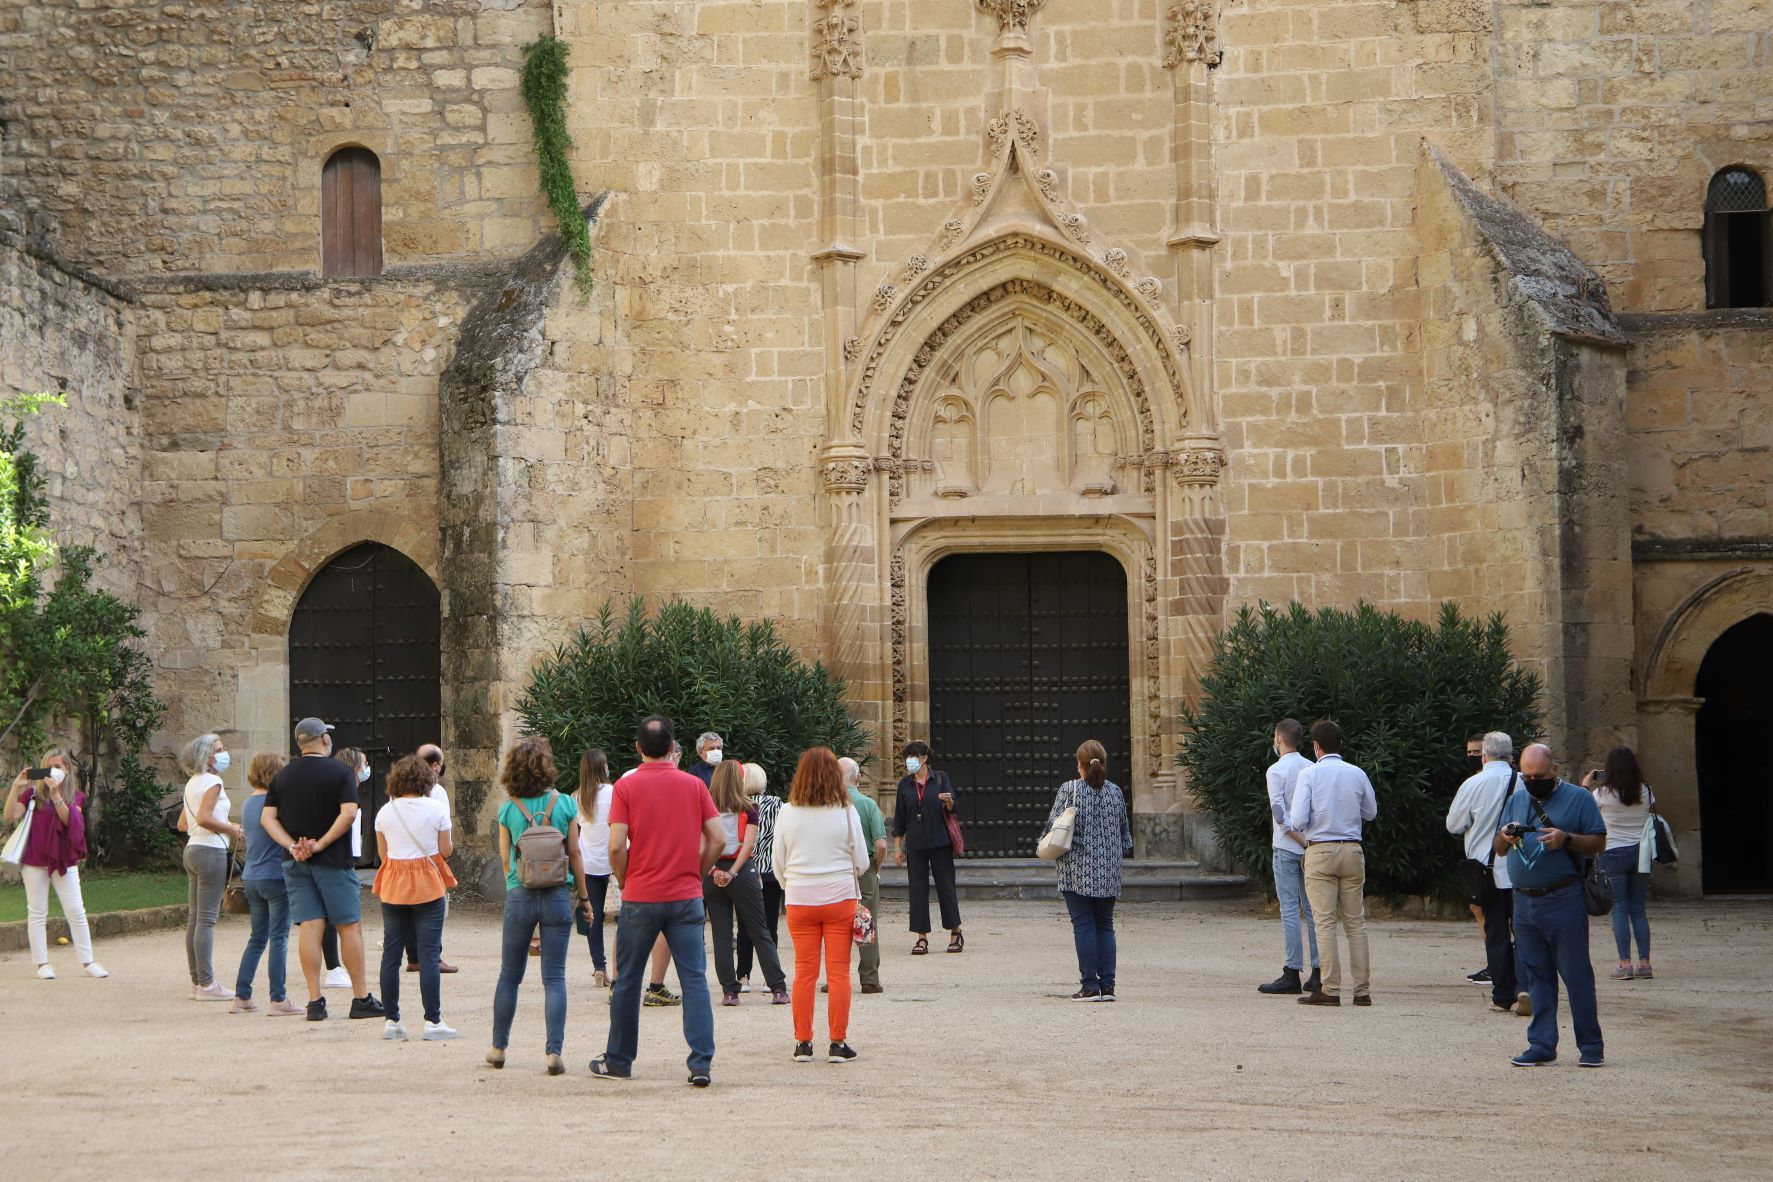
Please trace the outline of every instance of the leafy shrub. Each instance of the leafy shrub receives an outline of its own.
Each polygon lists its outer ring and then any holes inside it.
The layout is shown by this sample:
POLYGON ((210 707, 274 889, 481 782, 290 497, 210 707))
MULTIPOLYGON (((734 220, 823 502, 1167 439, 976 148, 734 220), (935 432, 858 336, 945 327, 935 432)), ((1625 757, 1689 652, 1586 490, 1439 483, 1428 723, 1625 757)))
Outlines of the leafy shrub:
POLYGON ((1473 733, 1500 729, 1516 737, 1517 746, 1540 734, 1539 677, 1513 664, 1501 615, 1479 624, 1445 603, 1434 626, 1361 604, 1352 612, 1329 608, 1312 612, 1296 602, 1285 609, 1244 607, 1222 637, 1202 681, 1201 699, 1182 708, 1184 735, 1179 759, 1194 799, 1211 818, 1221 845, 1246 872, 1271 886, 1271 817, 1264 781, 1274 723, 1289 716, 1308 726, 1327 717, 1345 732, 1344 757, 1367 772, 1374 785, 1380 811, 1365 836, 1367 879, 1371 894, 1454 896, 1462 846, 1444 830, 1446 808, 1464 777, 1464 740, 1473 733))
POLYGON ((595 745, 609 752, 614 773, 639 761, 632 747, 639 720, 654 712, 670 716, 690 763, 697 735, 709 730, 722 734, 727 755, 764 766, 773 789, 784 789, 803 750, 822 745, 861 760, 869 738, 843 705, 844 684, 821 665, 801 662, 767 622, 747 624, 677 600, 665 601, 654 618, 646 614, 644 597, 634 597, 619 625, 612 605, 607 602, 596 619, 539 666, 517 708, 526 733, 547 736, 557 753, 564 788, 576 787, 578 752, 595 745))

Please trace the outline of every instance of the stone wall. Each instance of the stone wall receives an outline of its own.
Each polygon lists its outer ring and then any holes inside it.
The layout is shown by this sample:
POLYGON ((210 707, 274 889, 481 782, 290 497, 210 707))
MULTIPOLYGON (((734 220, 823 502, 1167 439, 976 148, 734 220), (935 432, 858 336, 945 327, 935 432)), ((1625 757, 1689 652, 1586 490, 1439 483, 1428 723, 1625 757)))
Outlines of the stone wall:
POLYGON ((102 557, 96 583, 129 601, 137 599, 144 554, 142 527, 142 437, 138 412, 139 393, 130 299, 120 289, 26 247, 17 237, 0 232, 0 398, 19 392, 59 391, 67 397, 67 407, 52 407, 27 422, 26 441, 38 454, 51 506, 52 526, 60 543, 95 547, 102 557))
POLYGON ((1617 307, 1629 311, 1673 311, 1705 308, 1700 230, 1707 182, 1725 164, 1748 163, 1773 176, 1773 124, 1765 117, 1773 95, 1773 8, 1764 0, 1563 0, 1555 4, 1505 0, 1497 6, 1496 99, 1496 177, 1506 195, 1528 209, 1607 281, 1617 307))
POLYGON ((319 270, 319 182, 324 159, 340 146, 363 144, 381 157, 385 256, 390 265, 519 253, 535 240, 544 224, 528 121, 516 88, 523 44, 550 30, 550 5, 542 0, 338 0, 321 5, 259 0, 193 0, 172 6, 157 0, 5 0, 0 5, 0 55, 4 55, 8 185, 24 208, 50 226, 63 254, 108 273, 319 270))

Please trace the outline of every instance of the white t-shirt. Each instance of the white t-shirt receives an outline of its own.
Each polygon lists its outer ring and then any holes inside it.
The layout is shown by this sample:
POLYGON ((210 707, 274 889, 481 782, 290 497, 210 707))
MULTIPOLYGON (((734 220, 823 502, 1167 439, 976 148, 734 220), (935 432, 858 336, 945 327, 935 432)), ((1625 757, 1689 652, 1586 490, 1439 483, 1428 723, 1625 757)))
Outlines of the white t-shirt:
POLYGON ((587 819, 581 812, 580 823, 580 849, 586 875, 609 876, 612 872, 609 854, 610 823, 609 818, 613 789, 613 784, 605 783, 599 786, 592 815, 587 819))
MULTIPOLYGON (((221 777, 210 772, 204 772, 192 777, 185 786, 184 793, 189 841, 190 846, 229 849, 228 835, 215 832, 200 825, 197 820, 204 795, 213 787, 224 784, 221 777)), ((228 821, 230 813, 230 802, 224 785, 219 795, 213 812, 216 819, 224 823, 228 821)))
POLYGON ((1648 785, 1640 785, 1639 803, 1630 806, 1623 804, 1611 788, 1601 785, 1594 790, 1594 796, 1607 830, 1606 850, 1638 845, 1642 839, 1644 826, 1655 797, 1648 785))
POLYGON ((428 794, 429 799, 439 802, 444 808, 447 814, 449 809, 449 796, 441 783, 436 783, 428 794))
POLYGON ((389 800, 377 811, 374 829, 386 839, 387 857, 392 860, 408 860, 431 857, 440 852, 438 834, 452 830, 448 809, 434 799, 428 797, 396 797, 389 800))

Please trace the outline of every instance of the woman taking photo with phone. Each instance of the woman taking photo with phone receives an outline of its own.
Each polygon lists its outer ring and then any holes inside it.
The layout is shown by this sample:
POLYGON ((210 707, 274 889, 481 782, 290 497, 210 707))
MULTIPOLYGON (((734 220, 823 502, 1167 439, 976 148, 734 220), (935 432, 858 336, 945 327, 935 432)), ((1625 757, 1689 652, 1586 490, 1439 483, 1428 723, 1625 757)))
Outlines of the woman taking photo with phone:
POLYGON ((56 975, 48 962, 46 926, 49 891, 53 885, 69 927, 71 940, 87 976, 104 978, 110 974, 94 960, 90 932, 84 908, 77 865, 87 852, 83 811, 85 802, 72 761, 58 749, 45 754, 38 767, 22 770, 12 782, 5 801, 4 818, 8 824, 30 824, 18 859, 27 897, 27 926, 30 949, 39 979, 54 980, 56 975))
POLYGON ((220 736, 210 732, 189 742, 180 757, 181 768, 190 777, 185 785, 182 824, 189 837, 183 859, 188 879, 188 905, 186 947, 193 1001, 221 1001, 234 999, 234 993, 215 979, 213 967, 214 933, 229 872, 230 840, 244 840, 243 827, 230 821, 230 803, 221 775, 230 765, 231 758, 220 736))
POLYGON ((896 864, 907 867, 910 904, 910 928, 917 936, 911 955, 927 955, 930 928, 929 899, 930 880, 933 874, 943 928, 952 933, 947 953, 961 953, 965 948, 955 882, 955 852, 947 818, 954 811, 954 791, 945 772, 931 769, 931 750, 927 743, 919 740, 908 743, 903 750, 907 775, 899 781, 892 829, 896 864))

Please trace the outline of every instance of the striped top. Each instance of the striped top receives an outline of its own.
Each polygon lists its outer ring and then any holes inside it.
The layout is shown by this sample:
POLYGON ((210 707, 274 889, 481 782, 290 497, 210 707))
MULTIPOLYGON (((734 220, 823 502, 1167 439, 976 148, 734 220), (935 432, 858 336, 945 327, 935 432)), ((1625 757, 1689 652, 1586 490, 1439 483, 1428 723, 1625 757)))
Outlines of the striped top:
POLYGON ((783 803, 779 797, 766 793, 752 799, 758 814, 758 836, 754 847, 753 860, 760 875, 774 873, 773 852, 776 821, 783 803))

